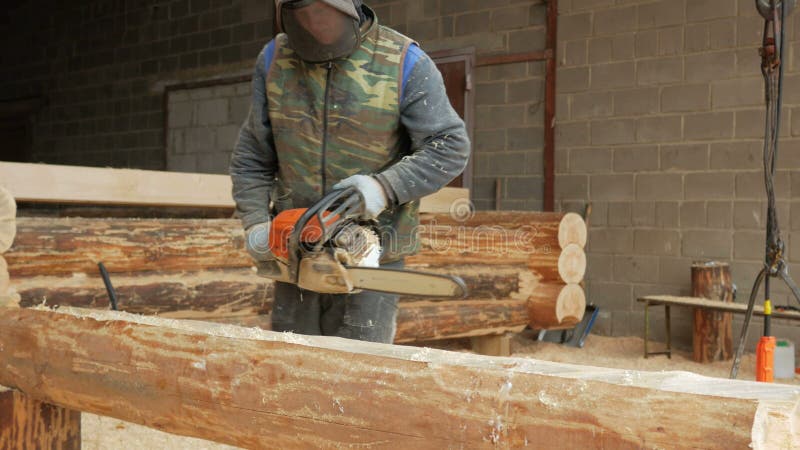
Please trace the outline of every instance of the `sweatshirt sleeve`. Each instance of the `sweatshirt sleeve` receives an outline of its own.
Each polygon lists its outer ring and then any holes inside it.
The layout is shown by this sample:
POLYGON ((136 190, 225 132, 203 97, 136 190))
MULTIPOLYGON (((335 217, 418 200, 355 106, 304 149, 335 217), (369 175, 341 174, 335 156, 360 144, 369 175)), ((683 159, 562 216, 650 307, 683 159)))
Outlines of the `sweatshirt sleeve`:
POLYGON ((400 105, 401 123, 408 132, 411 142, 411 153, 375 176, 384 187, 389 187, 388 196, 399 204, 419 199, 435 192, 445 186, 462 172, 466 166, 470 152, 470 144, 465 125, 450 104, 442 77, 432 60, 418 47, 414 45, 408 51, 417 53, 418 59, 405 84, 400 105))
POLYGON ((236 206, 237 214, 245 228, 270 220, 269 210, 270 194, 277 170, 277 158, 273 142, 272 129, 268 118, 265 80, 267 72, 265 62, 275 45, 271 41, 258 56, 254 75, 252 81, 252 101, 250 111, 240 131, 230 162, 230 173, 233 185, 232 193, 236 206))

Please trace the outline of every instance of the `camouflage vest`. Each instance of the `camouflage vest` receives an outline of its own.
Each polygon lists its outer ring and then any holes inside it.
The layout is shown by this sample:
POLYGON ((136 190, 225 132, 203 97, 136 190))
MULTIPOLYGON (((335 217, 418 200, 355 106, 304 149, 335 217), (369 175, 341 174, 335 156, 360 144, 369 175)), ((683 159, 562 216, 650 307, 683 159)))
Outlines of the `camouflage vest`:
MULTIPOLYGON (((281 34, 275 38, 274 57, 269 68, 266 83, 268 110, 279 167, 275 188, 271 197, 277 212, 291 208, 308 207, 329 191, 336 182, 355 174, 376 174, 410 152, 410 143, 401 128, 399 107, 402 85, 402 65, 411 39, 380 25, 375 20, 364 32, 362 44, 349 58, 328 64, 311 64, 303 62, 287 45, 287 35, 281 34)), ((418 250, 417 230, 419 202, 415 201, 386 210, 377 220, 384 251, 381 262, 390 262, 418 250)))

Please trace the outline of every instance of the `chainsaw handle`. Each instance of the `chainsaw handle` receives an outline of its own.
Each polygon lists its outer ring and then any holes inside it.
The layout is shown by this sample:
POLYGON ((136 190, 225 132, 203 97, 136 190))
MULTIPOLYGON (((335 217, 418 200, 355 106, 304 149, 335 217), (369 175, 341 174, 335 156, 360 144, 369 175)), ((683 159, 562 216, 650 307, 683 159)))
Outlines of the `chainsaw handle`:
POLYGON ((334 190, 327 194, 320 200, 306 210, 300 217, 295 224, 288 240, 288 257, 289 275, 297 284, 299 275, 299 263, 301 256, 301 239, 303 231, 310 221, 316 217, 320 227, 321 235, 313 248, 314 252, 321 250, 322 246, 330 239, 340 223, 347 219, 361 216, 363 207, 363 200, 356 187, 346 187, 348 188, 334 190), (340 201, 342 203, 329 212, 330 207, 340 201))

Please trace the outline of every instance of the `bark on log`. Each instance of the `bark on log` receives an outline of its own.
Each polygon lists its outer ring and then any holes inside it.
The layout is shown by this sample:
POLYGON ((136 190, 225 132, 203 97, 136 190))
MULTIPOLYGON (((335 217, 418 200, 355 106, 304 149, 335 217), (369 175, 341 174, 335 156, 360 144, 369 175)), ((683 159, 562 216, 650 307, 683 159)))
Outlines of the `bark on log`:
POLYGON ((17 391, 11 390, 0 386, 0 449, 44 449, 79 450, 81 446, 81 432, 80 412, 67 409, 38 401, 17 391))
POLYGON ((487 335, 522 331, 529 321, 526 300, 490 300, 488 301, 444 301, 440 302, 426 301, 401 302, 398 309, 396 343, 414 342, 487 335))
POLYGON ((296 448, 370 445, 391 448, 489 448, 531 445, 537 448, 747 448, 755 438, 751 431, 767 429, 774 415, 762 411, 772 405, 790 423, 797 418, 798 397, 791 387, 709 378, 683 373, 653 373, 583 367, 521 359, 488 357, 347 340, 265 332, 229 326, 107 312, 77 312, 65 308, 57 312, 20 309, 0 313, 0 382, 52 403, 78 410, 106 415, 171 432, 247 447, 296 448), (672 393, 648 386, 671 386, 672 393), (777 406, 766 398, 780 398, 784 402, 777 406))
MULTIPOLYGON (((97 262, 104 262, 110 272, 201 270, 211 268, 249 267, 252 263, 243 248, 243 234, 238 221, 207 219, 148 220, 116 219, 106 220, 84 219, 18 218, 18 239, 7 256, 12 277, 82 273, 97 274, 97 262)), ((518 265, 534 272, 543 281, 573 282, 585 272, 585 254, 574 246, 562 257, 562 248, 558 241, 560 227, 565 215, 550 213, 499 213, 495 219, 488 213, 482 213, 467 222, 458 222, 446 215, 425 215, 420 231, 422 247, 419 255, 407 259, 409 264, 439 267, 455 263, 489 265, 518 265), (563 269, 559 273, 559 258, 563 269)))
POLYGON ((15 222, 16 218, 16 204, 14 199, 8 191, 1 186, 0 187, 0 255, 10 248, 14 239, 16 232, 16 226, 15 222))
POLYGON ((555 284, 551 285, 542 285, 531 298, 528 302, 530 325, 532 329, 557 329, 570 328, 582 320, 586 305, 584 291, 580 285, 570 284, 565 286, 555 284))
MULTIPOLYGON (((694 361, 704 363, 731 359, 733 354, 732 329, 732 313, 712 311, 696 307, 694 314, 693 357, 694 361)), ((733 288, 729 264, 720 262, 694 262, 691 269, 692 285, 692 296, 728 302, 733 302, 733 288)))

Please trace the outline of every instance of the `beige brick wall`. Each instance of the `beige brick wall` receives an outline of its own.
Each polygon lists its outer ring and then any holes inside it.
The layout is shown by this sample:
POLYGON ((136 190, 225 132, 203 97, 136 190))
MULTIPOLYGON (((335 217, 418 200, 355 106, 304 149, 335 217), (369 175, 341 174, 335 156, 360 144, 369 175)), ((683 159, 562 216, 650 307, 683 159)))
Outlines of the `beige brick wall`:
MULTIPOLYGON (((588 288, 589 298, 605 311, 600 329, 615 335, 640 334, 643 329, 643 310, 635 297, 651 293, 690 294, 690 266, 693 260, 710 258, 731 262, 739 300, 745 302, 763 256, 765 197, 761 167, 761 141, 763 134, 763 91, 758 52, 763 24, 751 0, 561 0, 559 22, 556 166, 556 203, 563 209, 579 209, 588 201, 593 204, 590 229, 588 288)), ((795 45, 788 43, 782 140, 776 184, 780 218, 789 251, 790 272, 800 277, 800 230, 800 202, 795 200, 800 190, 800 58, 794 55, 795 45)), ((691 317, 687 311, 675 311, 673 327, 683 347, 691 344, 691 317)), ((776 334, 800 341, 798 329, 781 322, 775 328, 776 334)), ((774 282, 776 304, 795 304, 784 287, 774 282)), ((787 37, 790 42, 800 37, 795 31, 800 13, 789 19, 787 37)), ((758 320, 751 328, 751 343, 761 333, 758 320)), ((734 333, 738 336, 742 315, 734 323, 734 333)))

